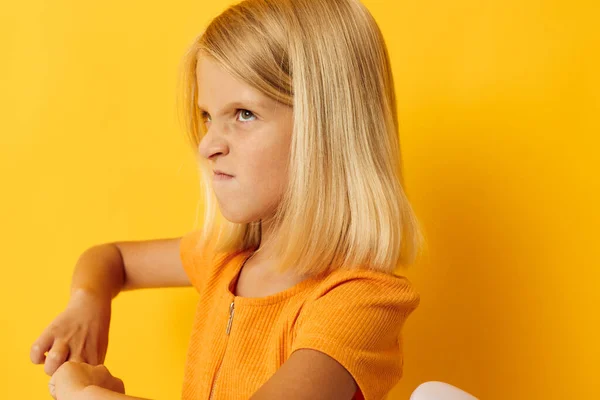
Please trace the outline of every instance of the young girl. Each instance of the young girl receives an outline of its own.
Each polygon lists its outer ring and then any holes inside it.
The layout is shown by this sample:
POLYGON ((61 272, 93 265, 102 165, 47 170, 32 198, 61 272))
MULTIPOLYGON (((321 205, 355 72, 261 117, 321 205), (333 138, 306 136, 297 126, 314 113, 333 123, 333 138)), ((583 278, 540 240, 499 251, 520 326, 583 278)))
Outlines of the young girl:
POLYGON ((45 331, 32 347, 32 362, 45 364, 45 372, 52 376, 49 389, 57 400, 100 399, 127 399, 122 381, 112 376, 102 364, 106 353, 111 301, 121 290, 194 285, 200 296, 188 350, 182 399, 380 399, 399 382, 403 372, 402 325, 419 303, 419 295, 398 269, 413 262, 422 242, 419 225, 404 192, 394 86, 387 50, 381 33, 370 13, 358 0, 248 0, 229 8, 216 18, 194 42, 183 61, 183 104, 187 127, 203 175, 205 212, 203 227, 176 239, 106 243, 84 251, 74 271, 70 304, 45 331))

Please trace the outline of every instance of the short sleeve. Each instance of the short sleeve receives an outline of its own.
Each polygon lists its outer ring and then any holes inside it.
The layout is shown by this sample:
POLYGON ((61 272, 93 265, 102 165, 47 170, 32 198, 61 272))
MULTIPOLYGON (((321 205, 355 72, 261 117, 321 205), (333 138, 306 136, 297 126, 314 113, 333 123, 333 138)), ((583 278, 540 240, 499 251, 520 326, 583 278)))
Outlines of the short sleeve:
POLYGON ((212 263, 214 253, 211 241, 203 245, 202 240, 202 230, 198 229, 187 233, 181 238, 180 245, 180 255, 183 267, 191 282, 199 293, 208 276, 209 270, 212 263))
POLYGON ((361 273, 331 282, 306 303, 297 320, 291 352, 301 348, 311 348, 322 352, 333 358, 346 368, 356 381, 358 388, 356 399, 381 400, 399 382, 403 373, 402 328, 407 318, 418 305, 421 298, 407 278, 373 271, 361 273))

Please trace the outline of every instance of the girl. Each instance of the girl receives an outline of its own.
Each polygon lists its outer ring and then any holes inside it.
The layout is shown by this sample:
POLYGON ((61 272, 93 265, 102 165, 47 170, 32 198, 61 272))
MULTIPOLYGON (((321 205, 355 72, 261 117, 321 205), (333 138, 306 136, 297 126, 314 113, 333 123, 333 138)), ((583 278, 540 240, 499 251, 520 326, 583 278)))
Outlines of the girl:
POLYGON ((205 211, 203 226, 179 238, 133 242, 113 242, 92 247, 82 254, 75 269, 69 306, 42 334, 32 349, 32 362, 45 364, 52 395, 59 400, 98 399, 135 399, 124 395, 123 381, 113 377, 102 364, 106 352, 111 300, 122 290, 150 287, 194 286, 200 296, 188 350, 182 394, 182 399, 381 399, 402 378, 403 366, 401 326, 419 303, 419 296, 407 278, 396 273, 399 267, 413 262, 423 241, 418 223, 404 192, 394 86, 387 50, 381 32, 368 10, 357 0, 246 0, 222 12, 194 42, 182 63, 183 107, 187 129, 203 175, 205 211))

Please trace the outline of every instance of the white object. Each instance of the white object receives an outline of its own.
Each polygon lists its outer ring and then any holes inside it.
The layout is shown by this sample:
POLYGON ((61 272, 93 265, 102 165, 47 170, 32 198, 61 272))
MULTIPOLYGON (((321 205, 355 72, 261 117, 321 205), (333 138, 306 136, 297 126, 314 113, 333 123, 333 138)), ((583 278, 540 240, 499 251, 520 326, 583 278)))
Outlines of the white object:
POLYGON ((443 382, 434 381, 430 381, 421 384, 415 389, 411 395, 410 400, 478 400, 476 397, 454 386, 443 382))

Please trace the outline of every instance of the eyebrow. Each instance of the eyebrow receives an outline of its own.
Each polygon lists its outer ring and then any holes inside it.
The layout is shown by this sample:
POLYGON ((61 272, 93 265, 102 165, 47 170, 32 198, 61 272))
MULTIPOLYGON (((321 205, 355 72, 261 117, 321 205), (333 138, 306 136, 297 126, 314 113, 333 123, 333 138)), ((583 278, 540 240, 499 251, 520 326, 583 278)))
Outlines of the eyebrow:
MULTIPOLYGON (((238 101, 232 102, 226 105, 223 110, 226 110, 232 108, 241 108, 245 109, 249 107, 251 109, 259 109, 266 110, 267 108, 265 102, 250 100, 245 101, 238 101)), ((203 104, 198 104, 199 109, 206 112, 206 106, 202 105, 203 104)), ((223 111, 220 112, 223 113, 223 111)))

